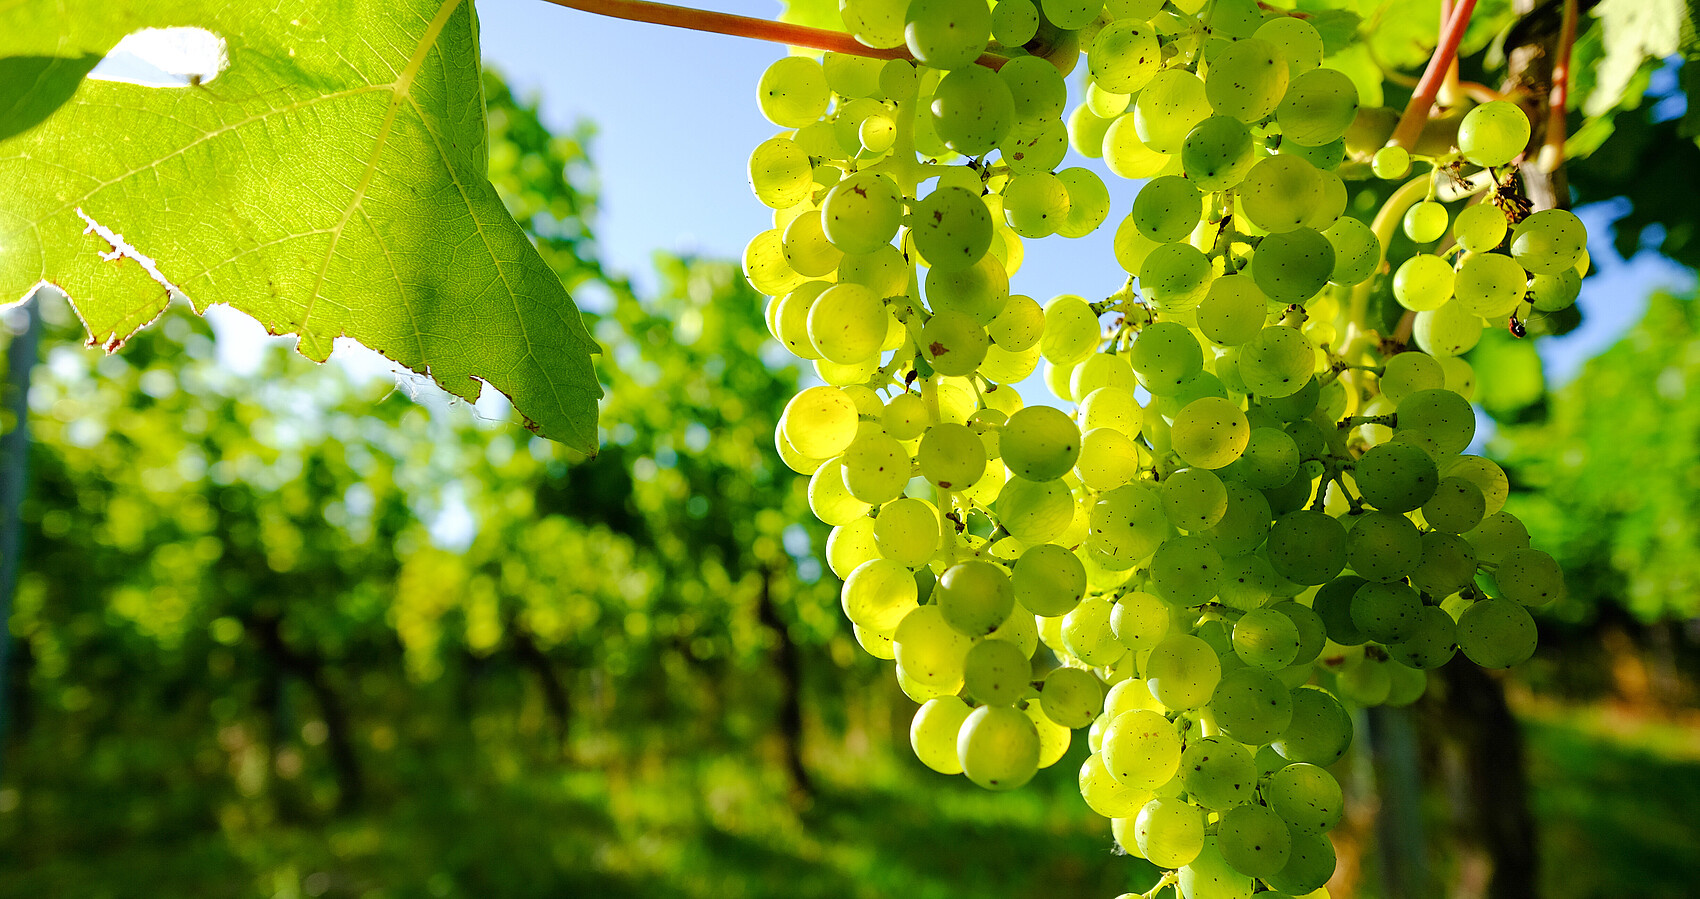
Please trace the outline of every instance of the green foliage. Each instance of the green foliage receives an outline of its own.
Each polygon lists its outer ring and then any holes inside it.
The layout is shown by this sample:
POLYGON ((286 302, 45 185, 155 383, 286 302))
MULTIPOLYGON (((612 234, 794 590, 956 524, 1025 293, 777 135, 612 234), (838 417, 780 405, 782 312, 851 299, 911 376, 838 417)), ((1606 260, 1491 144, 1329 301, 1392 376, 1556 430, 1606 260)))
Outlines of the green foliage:
POLYGON ((1561 561, 1571 587, 1570 596, 1555 612, 1565 618, 1587 617, 1594 602, 1618 601, 1643 620, 1691 616, 1699 611, 1700 531, 1692 511, 1700 497, 1700 485, 1694 478, 1693 449, 1700 440, 1700 408, 1688 396, 1700 377, 1700 317, 1692 300, 1655 293, 1644 320, 1619 344, 1588 363, 1581 374, 1552 397, 1547 422, 1502 429, 1500 439, 1515 489, 1508 507, 1526 523, 1534 540, 1561 561))
POLYGON ((12 86, 33 73, 39 91, 0 93, 0 172, 9 186, 0 211, 0 297, 9 303, 48 281, 68 292, 93 341, 113 350, 158 316, 177 292, 202 309, 219 302, 252 314, 275 333, 299 333, 301 353, 322 362, 336 337, 351 337, 471 400, 485 381, 511 397, 533 430, 586 452, 594 452, 597 387, 589 356, 596 350, 572 301, 503 206, 484 175, 487 157, 476 21, 470 3, 448 0, 333 8, 305 3, 238 5, 163 0, 116 10, 97 4, 32 6, 10 12, 0 39, 0 68, 12 86), (195 26, 222 36, 229 67, 203 82, 176 89, 81 78, 122 36, 146 26, 195 26), (325 41, 318 36, 327 27, 361 41, 325 41))

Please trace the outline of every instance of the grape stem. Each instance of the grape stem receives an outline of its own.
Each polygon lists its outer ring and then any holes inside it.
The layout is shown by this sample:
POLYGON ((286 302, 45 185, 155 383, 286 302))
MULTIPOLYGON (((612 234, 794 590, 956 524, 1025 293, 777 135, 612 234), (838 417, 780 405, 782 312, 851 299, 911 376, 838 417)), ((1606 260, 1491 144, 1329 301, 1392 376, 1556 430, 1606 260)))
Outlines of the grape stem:
POLYGON ((1396 412, 1382 415, 1370 416, 1349 416, 1343 419, 1338 423, 1337 427, 1342 430, 1348 429, 1364 425, 1381 425, 1391 428, 1396 426, 1396 412))
MULTIPOLYGON (((607 17, 747 38, 878 59, 916 59, 905 47, 875 48, 864 45, 847 33, 641 0, 545 0, 560 6, 607 17)), ((975 62, 995 70, 1000 68, 1009 58, 993 53, 983 53, 975 62)))
POLYGON ((1475 8, 1476 0, 1458 0, 1439 37, 1439 42, 1402 115, 1388 145, 1410 149, 1421 134, 1449 69, 1456 58, 1459 45, 1475 8))
POLYGON ((1578 13, 1576 0, 1564 0, 1561 30, 1553 70, 1544 142, 1537 158, 1538 167, 1549 173, 1554 172, 1564 163, 1567 129, 1566 119, 1572 50, 1576 34, 1578 13))

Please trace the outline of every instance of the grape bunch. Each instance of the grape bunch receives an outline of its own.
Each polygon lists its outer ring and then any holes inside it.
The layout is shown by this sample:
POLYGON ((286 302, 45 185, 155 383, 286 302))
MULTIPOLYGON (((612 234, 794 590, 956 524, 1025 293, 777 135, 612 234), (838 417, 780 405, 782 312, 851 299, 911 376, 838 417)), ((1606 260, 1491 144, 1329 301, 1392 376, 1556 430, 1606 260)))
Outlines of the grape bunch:
POLYGON ((1328 770, 1350 747, 1353 707, 1410 704, 1456 652, 1487 668, 1517 665, 1535 651, 1531 608, 1563 594, 1562 572, 1504 507, 1508 479, 1492 461, 1472 454, 1475 374, 1460 356, 1491 325, 1570 305, 1587 264, 1581 222, 1560 209, 1529 214, 1505 178, 1529 141, 1529 122, 1514 104, 1489 101, 1409 148, 1388 142, 1389 110, 1360 107, 1355 80, 1327 63, 1323 38, 1304 18, 1239 0, 841 0, 845 28, 872 48, 906 47, 916 60, 790 56, 771 65, 757 88, 761 112, 783 130, 753 150, 748 177, 775 224, 748 243, 744 272, 769 302, 768 329, 819 377, 788 404, 774 438, 783 461, 808 479, 809 506, 833 530, 825 551, 857 640, 873 656, 894 661, 898 684, 917 703, 911 747, 926 766, 997 791, 1017 788, 1062 757, 1081 728, 1092 750, 1078 777, 1085 802, 1108 819, 1118 847, 1154 862, 1188 899, 1311 894, 1330 880, 1343 792, 1328 770), (1109 221, 1110 191, 1090 169, 1062 166, 1070 148, 1143 185, 1115 231, 1114 254, 1130 278, 1116 295, 1094 301, 1065 292, 1043 304, 1009 290, 1028 241, 1086 236, 1109 221), (1372 224, 1348 213, 1348 180, 1404 178, 1372 224), (1364 309, 1379 294, 1407 311, 1393 334, 1368 327, 1364 309), (1046 386, 1072 408, 1025 404, 1014 385, 1041 371, 1046 386), (1417 249, 1404 261, 1386 258, 1399 224, 1417 249), (1067 76, 1078 70, 1085 91, 1070 110, 1067 76))

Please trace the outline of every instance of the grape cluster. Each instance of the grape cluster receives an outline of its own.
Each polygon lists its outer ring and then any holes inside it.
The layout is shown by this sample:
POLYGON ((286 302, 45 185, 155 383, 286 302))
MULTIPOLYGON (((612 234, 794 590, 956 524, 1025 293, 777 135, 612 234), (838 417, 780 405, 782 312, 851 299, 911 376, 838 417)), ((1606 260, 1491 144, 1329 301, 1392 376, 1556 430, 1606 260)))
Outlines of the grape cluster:
POLYGON ((1570 304, 1586 262, 1580 221, 1557 209, 1528 215, 1500 193, 1502 169, 1523 152, 1530 126, 1516 106, 1494 101, 1471 110, 1445 147, 1413 157, 1428 166, 1426 198, 1389 213, 1424 252, 1390 266, 1385 233, 1347 213, 1347 178, 1406 177, 1414 159, 1403 146, 1356 148, 1385 116, 1360 108, 1354 80, 1324 62, 1324 40, 1307 21, 1242 0, 1183 0, 841 0, 845 27, 870 47, 906 47, 918 61, 788 56, 763 74, 757 100, 781 133, 755 148, 748 175, 775 224, 749 242, 744 271, 770 301, 769 330, 820 377, 786 407, 775 438, 783 460, 808 479, 809 505, 833 529, 826 553, 858 642, 875 657, 895 660, 900 687, 918 703, 910 741, 923 764, 994 790, 1015 789, 1066 753, 1076 729, 1086 728, 1091 751, 1079 789, 1123 849, 1158 864, 1187 898, 1310 893, 1331 877, 1342 790, 1328 771, 1352 742, 1352 706, 1410 704, 1457 651, 1484 667, 1513 666, 1535 650, 1529 610, 1562 594, 1562 573, 1504 506, 1509 484, 1494 462, 1464 452, 1475 436, 1474 373, 1460 358, 1490 321, 1570 304), (1143 185, 1114 238, 1129 284, 1101 302, 1063 294, 1044 304, 1009 291, 1027 240, 1090 234, 1109 219, 1110 192, 1091 170, 1060 167, 1070 146, 1143 185), (1410 314, 1408 341, 1364 327, 1363 298, 1387 286, 1410 314), (1454 215, 1436 193, 1480 169, 1486 194, 1454 215), (1042 368, 1046 385, 1073 410, 1025 405, 1014 386, 1042 368), (1070 111, 1066 78, 1085 52, 1084 99, 1070 111))

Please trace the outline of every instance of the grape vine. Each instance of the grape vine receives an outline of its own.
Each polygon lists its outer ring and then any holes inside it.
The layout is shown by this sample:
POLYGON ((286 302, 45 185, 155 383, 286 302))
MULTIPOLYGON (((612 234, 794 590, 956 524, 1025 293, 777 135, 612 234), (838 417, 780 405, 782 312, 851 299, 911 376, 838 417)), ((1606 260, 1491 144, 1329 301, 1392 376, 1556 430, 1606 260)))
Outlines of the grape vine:
POLYGON ((1571 305, 1588 264, 1582 222, 1559 208, 1531 212, 1512 178, 1531 141, 1531 124, 1517 104, 1457 89, 1484 101, 1450 124, 1431 120, 1475 3, 1449 4, 1437 49, 1404 112, 1362 107, 1354 78, 1330 64, 1323 38, 1304 15, 1243 0, 998 0, 844 0, 845 29, 885 60, 840 53, 775 61, 757 86, 762 113, 785 131, 754 148, 748 176, 775 223, 748 243, 744 272, 769 302, 769 330, 821 379, 791 400, 775 436, 781 458, 808 481, 810 507, 834 531, 826 552, 858 639, 918 704, 911 745, 923 764, 994 790, 1014 789, 1063 756, 1079 728, 1092 748, 1078 781, 1086 803, 1109 820, 1116 845, 1166 870, 1148 897, 1172 885, 1185 897, 1309 895, 1330 880, 1343 791, 1326 769, 1349 749, 1353 707, 1411 704, 1455 653, 1490 669, 1519 664, 1535 651, 1534 608, 1563 593, 1562 572, 1504 507, 1508 480, 1492 461, 1466 452, 1475 438, 1474 373, 1462 358, 1484 331, 1571 305), (1008 289, 1031 240, 1082 237, 1110 221, 1110 192, 1090 169, 1060 167, 1069 146, 1144 184, 1117 227, 1113 251, 1130 278, 1117 294, 1095 300, 1063 293, 1042 304, 1008 289), (1349 181, 1405 179, 1368 224, 1348 212, 1349 181), (1042 368, 1044 383, 1073 410, 1026 404, 1016 387, 1042 368), (1398 305, 1397 326, 1383 334, 1367 313, 1378 290, 1398 305), (1084 91, 1070 111, 1068 76, 1080 67, 1084 91), (1399 228, 1415 248, 1389 259, 1399 228), (1002 65, 976 65, 989 49, 1002 65))

